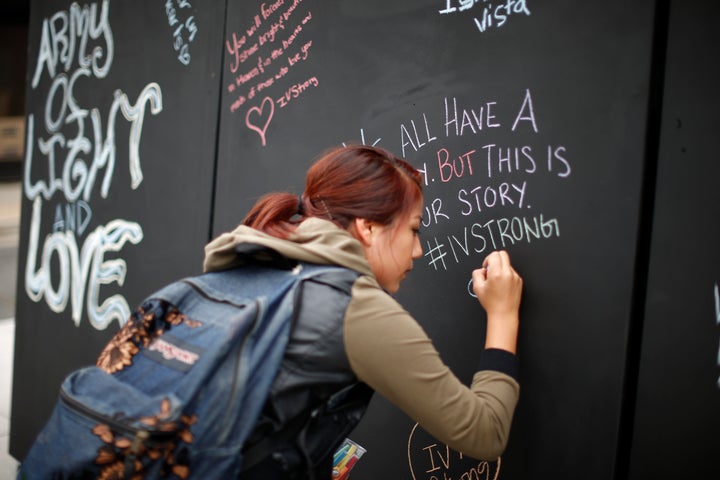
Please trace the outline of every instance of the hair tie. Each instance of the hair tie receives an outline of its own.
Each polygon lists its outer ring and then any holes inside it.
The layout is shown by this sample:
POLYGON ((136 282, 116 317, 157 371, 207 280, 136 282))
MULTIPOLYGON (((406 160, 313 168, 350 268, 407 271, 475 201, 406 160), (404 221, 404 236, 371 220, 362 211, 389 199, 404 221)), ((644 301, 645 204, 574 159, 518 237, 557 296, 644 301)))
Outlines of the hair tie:
POLYGON ((302 195, 298 195, 298 200, 297 211, 298 215, 303 216, 304 214, 303 210, 304 210, 303 206, 303 202, 302 195))

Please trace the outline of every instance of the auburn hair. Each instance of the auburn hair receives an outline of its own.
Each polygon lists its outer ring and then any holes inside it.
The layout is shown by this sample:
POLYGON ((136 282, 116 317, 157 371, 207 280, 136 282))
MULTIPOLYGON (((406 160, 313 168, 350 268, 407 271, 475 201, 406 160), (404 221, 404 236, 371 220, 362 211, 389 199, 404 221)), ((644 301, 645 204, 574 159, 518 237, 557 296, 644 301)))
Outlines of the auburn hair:
POLYGON ((382 148, 362 145, 350 145, 330 149, 320 156, 308 170, 303 195, 298 196, 285 192, 268 193, 259 199, 244 219, 243 224, 280 238, 287 238, 305 217, 318 217, 332 221, 346 230, 355 218, 363 218, 384 225, 389 225, 406 214, 422 197, 422 181, 420 173, 407 162, 382 148))

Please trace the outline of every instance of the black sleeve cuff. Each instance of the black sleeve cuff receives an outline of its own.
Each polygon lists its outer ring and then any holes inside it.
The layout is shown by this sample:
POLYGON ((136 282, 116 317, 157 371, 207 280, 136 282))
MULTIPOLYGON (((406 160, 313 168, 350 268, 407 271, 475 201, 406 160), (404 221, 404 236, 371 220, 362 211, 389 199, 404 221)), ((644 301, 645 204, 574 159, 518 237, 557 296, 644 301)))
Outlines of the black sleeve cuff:
POLYGON ((517 381, 519 381, 519 360, 517 356, 505 350, 492 348, 490 349, 486 349, 482 352, 479 364, 479 370, 492 370, 507 374, 517 381))

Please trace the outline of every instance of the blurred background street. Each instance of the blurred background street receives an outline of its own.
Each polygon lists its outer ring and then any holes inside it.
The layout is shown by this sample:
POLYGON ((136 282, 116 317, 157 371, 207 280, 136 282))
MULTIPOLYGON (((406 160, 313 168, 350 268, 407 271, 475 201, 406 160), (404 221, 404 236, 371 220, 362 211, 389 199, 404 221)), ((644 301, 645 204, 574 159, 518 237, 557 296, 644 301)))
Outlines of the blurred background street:
POLYGON ((15 302, 16 286, 18 239, 20 212, 21 183, 14 179, 0 178, 0 480, 14 479, 17 463, 8 453, 12 383, 15 323, 15 302))
POLYGON ((15 328, 15 306, 21 190, 21 173, 24 144, 25 110, 25 78, 27 67, 27 42, 30 4, 30 0, 4 0, 0 6, 0 480, 15 479, 18 462, 8 454, 9 440, 15 328))

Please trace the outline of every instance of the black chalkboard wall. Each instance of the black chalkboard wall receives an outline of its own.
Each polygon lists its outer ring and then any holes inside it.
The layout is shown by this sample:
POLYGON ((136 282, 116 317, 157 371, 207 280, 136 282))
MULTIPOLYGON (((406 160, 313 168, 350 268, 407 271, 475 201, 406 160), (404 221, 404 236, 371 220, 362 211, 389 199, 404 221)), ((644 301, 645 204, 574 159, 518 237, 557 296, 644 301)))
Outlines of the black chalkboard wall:
POLYGON ((668 32, 663 114, 661 118, 655 210, 650 248, 649 274, 639 368, 630 471, 632 478, 720 478, 720 444, 718 440, 720 421, 720 231, 717 224, 720 217, 720 163, 716 152, 718 124, 720 69, 717 59, 720 37, 717 25, 720 20, 720 4, 713 2, 678 2, 672 4, 668 32))
POLYGON ((203 246, 207 241, 211 216, 220 70, 224 1, 207 2, 207 10, 170 9, 160 3, 153 9, 143 0, 82 2, 32 1, 29 33, 27 89, 27 138, 17 282, 15 363, 10 443, 12 454, 21 459, 52 408, 61 380, 70 370, 93 362, 100 350, 144 296, 168 281, 197 271, 201 267, 203 246))
MULTIPOLYGON (((719 8, 688 1, 679 20, 668 2, 472 1, 445 0, 353 1, 294 0, 205 2, 170 0, 156 5, 138 1, 87 3, 33 2, 30 34, 28 108, 36 127, 29 139, 35 147, 24 189, 11 450, 20 459, 48 413, 63 374, 92 360, 119 322, 102 327, 81 300, 77 326, 69 300, 61 309, 64 276, 96 304, 119 294, 130 305, 167 280, 199 270, 203 242, 237 224, 258 196, 273 189, 301 193, 306 168, 324 148, 345 142, 379 144, 405 157, 424 173, 426 209, 422 239, 425 254, 397 297, 429 332, 444 359, 460 378, 469 382, 484 340, 484 314, 467 290, 471 271, 492 249, 507 248, 525 280, 520 344, 522 396, 508 448, 499 462, 478 462, 448 450, 382 398, 375 399, 365 420, 351 436, 369 450, 353 471, 353 479, 549 479, 668 478, 662 472, 718 474, 716 433, 720 432, 716 312, 712 289, 718 280, 718 230, 712 222, 718 206, 709 142, 693 137, 713 125, 718 96, 702 73, 719 45, 717 38, 681 37, 696 30, 692 23, 717 24, 719 8), (148 101, 134 138, 131 121, 117 111, 115 168, 100 167, 86 199, 80 190, 82 167, 72 170, 69 139, 84 125, 90 153, 76 146, 89 169, 98 142, 92 135, 92 115, 61 116, 63 72, 69 83, 79 74, 71 99, 82 109, 98 108, 104 132, 118 88, 135 103, 148 84, 162 90, 162 108, 153 114, 148 101), (115 53, 107 72, 76 73, 82 68, 77 51, 65 66, 44 43, 45 23, 76 8, 99 20, 107 9, 115 53), (96 229, 136 224, 136 242, 114 230, 118 248, 106 247, 97 261, 124 260, 115 277, 105 270, 98 294, 63 254, 74 240, 82 263, 82 246, 96 229), (59 187, 43 197, 37 183, 65 171, 73 188, 59 187), (692 249, 710 279, 696 284, 694 265, 677 258, 684 247, 692 249), (56 210, 92 213, 87 225, 59 223, 56 210), (687 452, 678 471, 658 467, 682 443, 687 452), (39 146, 56 132, 64 136, 54 160, 39 146), (662 115, 665 45, 669 45, 665 103, 684 110, 662 115), (683 288, 663 283, 667 264, 688 274, 674 278, 683 288), (698 229, 695 235, 673 229, 679 217, 698 229), (700 41, 708 42, 698 64, 688 62, 700 41), (133 159, 139 158, 143 181, 133 185, 133 159), (688 137, 674 141, 676 115, 688 137), (708 209, 694 222, 687 213, 702 205, 708 209), (697 350, 697 363, 674 361, 697 350), (708 107, 693 125, 697 108, 709 97, 708 107), (33 205, 42 205, 42 221, 33 221, 33 205), (675 289, 694 304, 684 311, 675 289), (32 292, 48 278, 44 297, 32 292), (698 401, 682 402, 680 397, 686 390, 698 401), (109 194, 102 196, 101 183, 108 176, 109 194), (701 76, 708 88, 692 89, 701 76), (671 411, 663 407, 663 398, 673 399, 671 411), (707 199, 693 197, 696 184, 707 199), (710 311, 706 322, 694 308, 710 311), (673 149, 688 146, 680 159, 673 149), (696 76, 684 74, 691 63, 696 76), (696 175, 682 183, 684 172, 696 175)), ((89 42, 101 49, 96 63, 105 64, 106 36, 89 42)))

